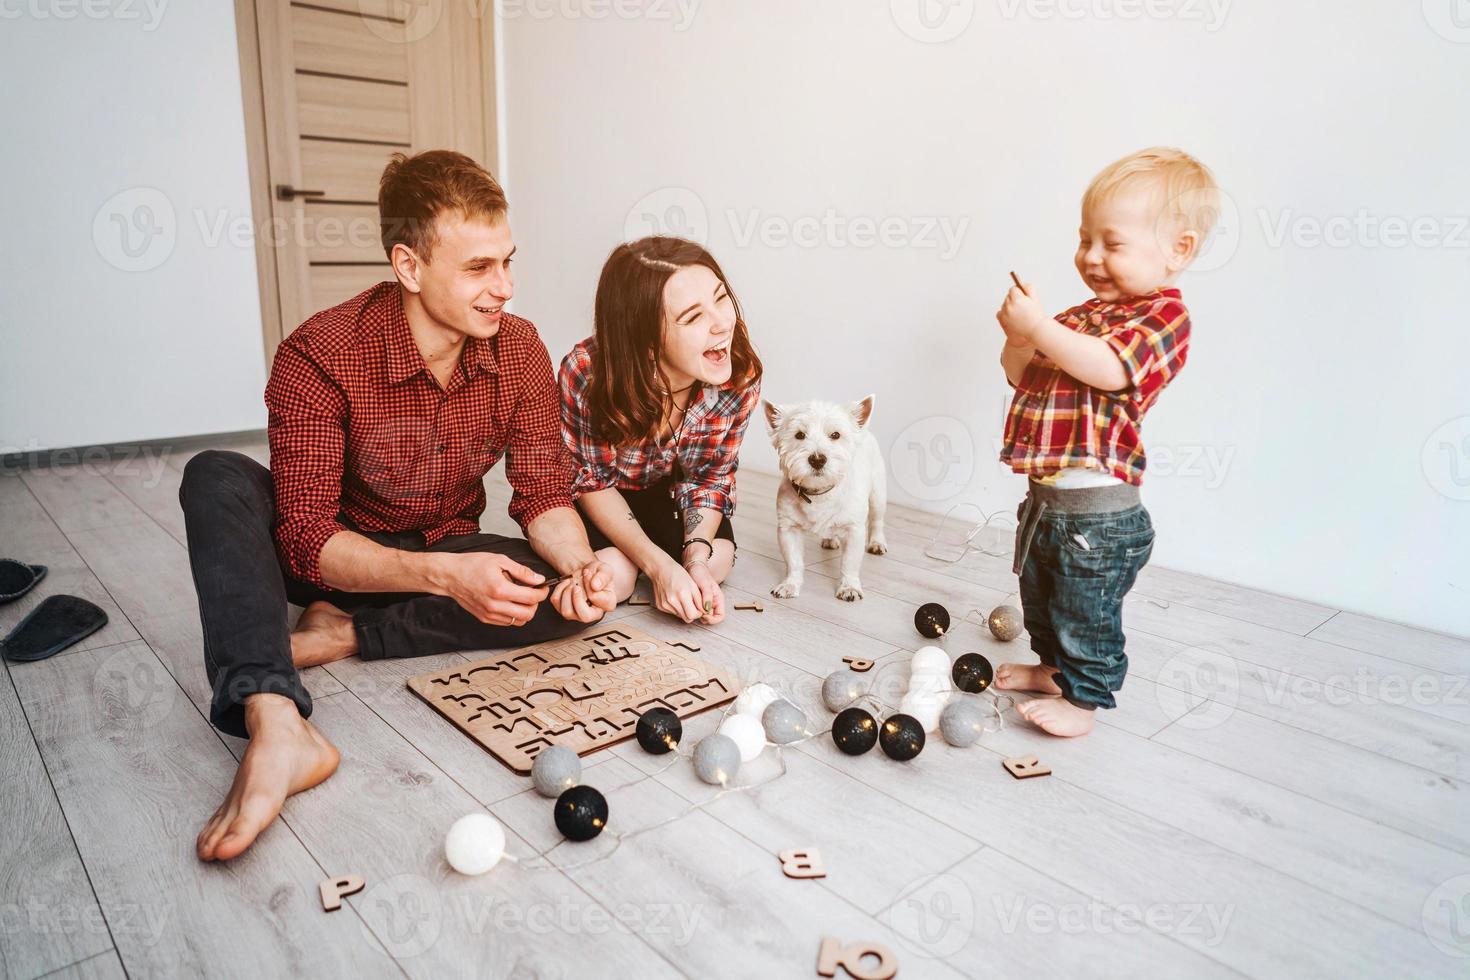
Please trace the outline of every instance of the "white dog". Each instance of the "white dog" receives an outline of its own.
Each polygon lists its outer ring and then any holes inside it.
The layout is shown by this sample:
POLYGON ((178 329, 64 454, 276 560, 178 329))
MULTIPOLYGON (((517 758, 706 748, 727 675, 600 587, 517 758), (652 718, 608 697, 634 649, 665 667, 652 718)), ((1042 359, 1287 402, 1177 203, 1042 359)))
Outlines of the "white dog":
POLYGON ((821 536, 823 549, 842 549, 840 581, 835 595, 848 602, 863 599, 859 573, 864 549, 879 556, 887 551, 884 533, 886 478, 884 462, 875 437, 865 428, 873 410, 873 395, 859 402, 843 404, 817 401, 782 407, 762 402, 773 444, 778 454, 784 478, 777 495, 778 542, 787 567, 784 580, 771 590, 773 596, 783 598, 799 596, 804 570, 804 533, 809 531, 821 536))

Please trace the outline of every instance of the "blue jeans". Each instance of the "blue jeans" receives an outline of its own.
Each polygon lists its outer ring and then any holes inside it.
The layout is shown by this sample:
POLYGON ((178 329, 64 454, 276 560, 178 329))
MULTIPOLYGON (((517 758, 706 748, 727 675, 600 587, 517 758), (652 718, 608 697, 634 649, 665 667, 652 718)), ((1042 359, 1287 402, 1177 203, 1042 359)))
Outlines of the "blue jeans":
POLYGON ((1067 701, 1084 708, 1115 707, 1114 692, 1120 689, 1128 669, 1121 613, 1123 600, 1150 557, 1155 536, 1149 513, 1141 503, 1114 512, 1077 512, 1042 506, 1038 496, 1065 500, 1067 495, 1089 493, 1085 490, 1060 491, 1034 488, 1018 510, 1018 560, 1020 564, 1020 592, 1026 628, 1030 636, 1032 648, 1044 665, 1055 669, 1054 678, 1067 701))

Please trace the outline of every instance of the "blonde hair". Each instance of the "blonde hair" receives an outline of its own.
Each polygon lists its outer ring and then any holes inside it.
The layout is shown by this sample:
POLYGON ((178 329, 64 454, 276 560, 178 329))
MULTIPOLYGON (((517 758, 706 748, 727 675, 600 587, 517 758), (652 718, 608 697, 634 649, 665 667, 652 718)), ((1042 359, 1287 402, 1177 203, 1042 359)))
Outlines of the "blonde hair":
POLYGON ((1194 230, 1203 241, 1215 226, 1220 214, 1220 191, 1210 170, 1196 159, 1181 150, 1165 147, 1151 147, 1128 155, 1104 168, 1093 180, 1084 194, 1082 206, 1085 211, 1120 194, 1147 184, 1163 193, 1162 207, 1177 223, 1181 230, 1194 230))

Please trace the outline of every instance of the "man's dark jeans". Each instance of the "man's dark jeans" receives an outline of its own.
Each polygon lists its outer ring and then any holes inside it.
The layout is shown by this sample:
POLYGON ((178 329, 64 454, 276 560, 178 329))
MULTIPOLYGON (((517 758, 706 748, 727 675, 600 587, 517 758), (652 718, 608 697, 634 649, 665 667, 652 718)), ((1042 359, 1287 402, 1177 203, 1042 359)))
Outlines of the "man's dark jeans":
MULTIPOLYGON (((246 738, 243 701, 254 693, 276 693, 293 699, 303 717, 311 715, 311 701, 292 662, 286 607, 324 600, 352 613, 361 658, 412 657, 453 651, 526 646, 578 633, 585 624, 565 620, 545 601, 530 621, 516 628, 482 623, 450 597, 422 594, 345 593, 326 590, 290 577, 279 564, 273 538, 275 512, 272 475, 266 467, 240 453, 210 450, 194 456, 186 465, 179 495, 186 521, 188 549, 202 619, 205 665, 212 688, 211 723, 225 733, 246 738)), ((455 535, 426 548, 419 532, 358 532, 382 545, 407 551, 500 553, 549 577, 556 574, 523 539, 489 534, 455 535)))
POLYGON ((1068 701, 1083 708, 1116 707, 1113 693, 1121 688, 1128 666, 1122 622, 1122 602, 1151 555, 1155 534, 1149 514, 1140 502, 1120 512, 1082 513, 1040 507, 1039 495, 1055 503, 1058 497, 1088 493, 1084 491, 1040 491, 1034 488, 1022 504, 1017 518, 1022 532, 1035 525, 1029 535, 1018 534, 1021 602, 1032 648, 1044 665, 1055 669, 1054 678, 1068 701))

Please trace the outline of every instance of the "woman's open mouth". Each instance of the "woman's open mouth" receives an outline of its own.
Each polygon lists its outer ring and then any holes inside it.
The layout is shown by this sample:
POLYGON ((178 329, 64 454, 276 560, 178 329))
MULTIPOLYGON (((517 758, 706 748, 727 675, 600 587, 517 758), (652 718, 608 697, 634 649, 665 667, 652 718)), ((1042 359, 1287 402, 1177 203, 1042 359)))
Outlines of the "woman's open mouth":
POLYGON ((730 341, 727 340, 720 345, 705 351, 703 357, 714 365, 719 366, 725 364, 729 358, 729 349, 730 341))

